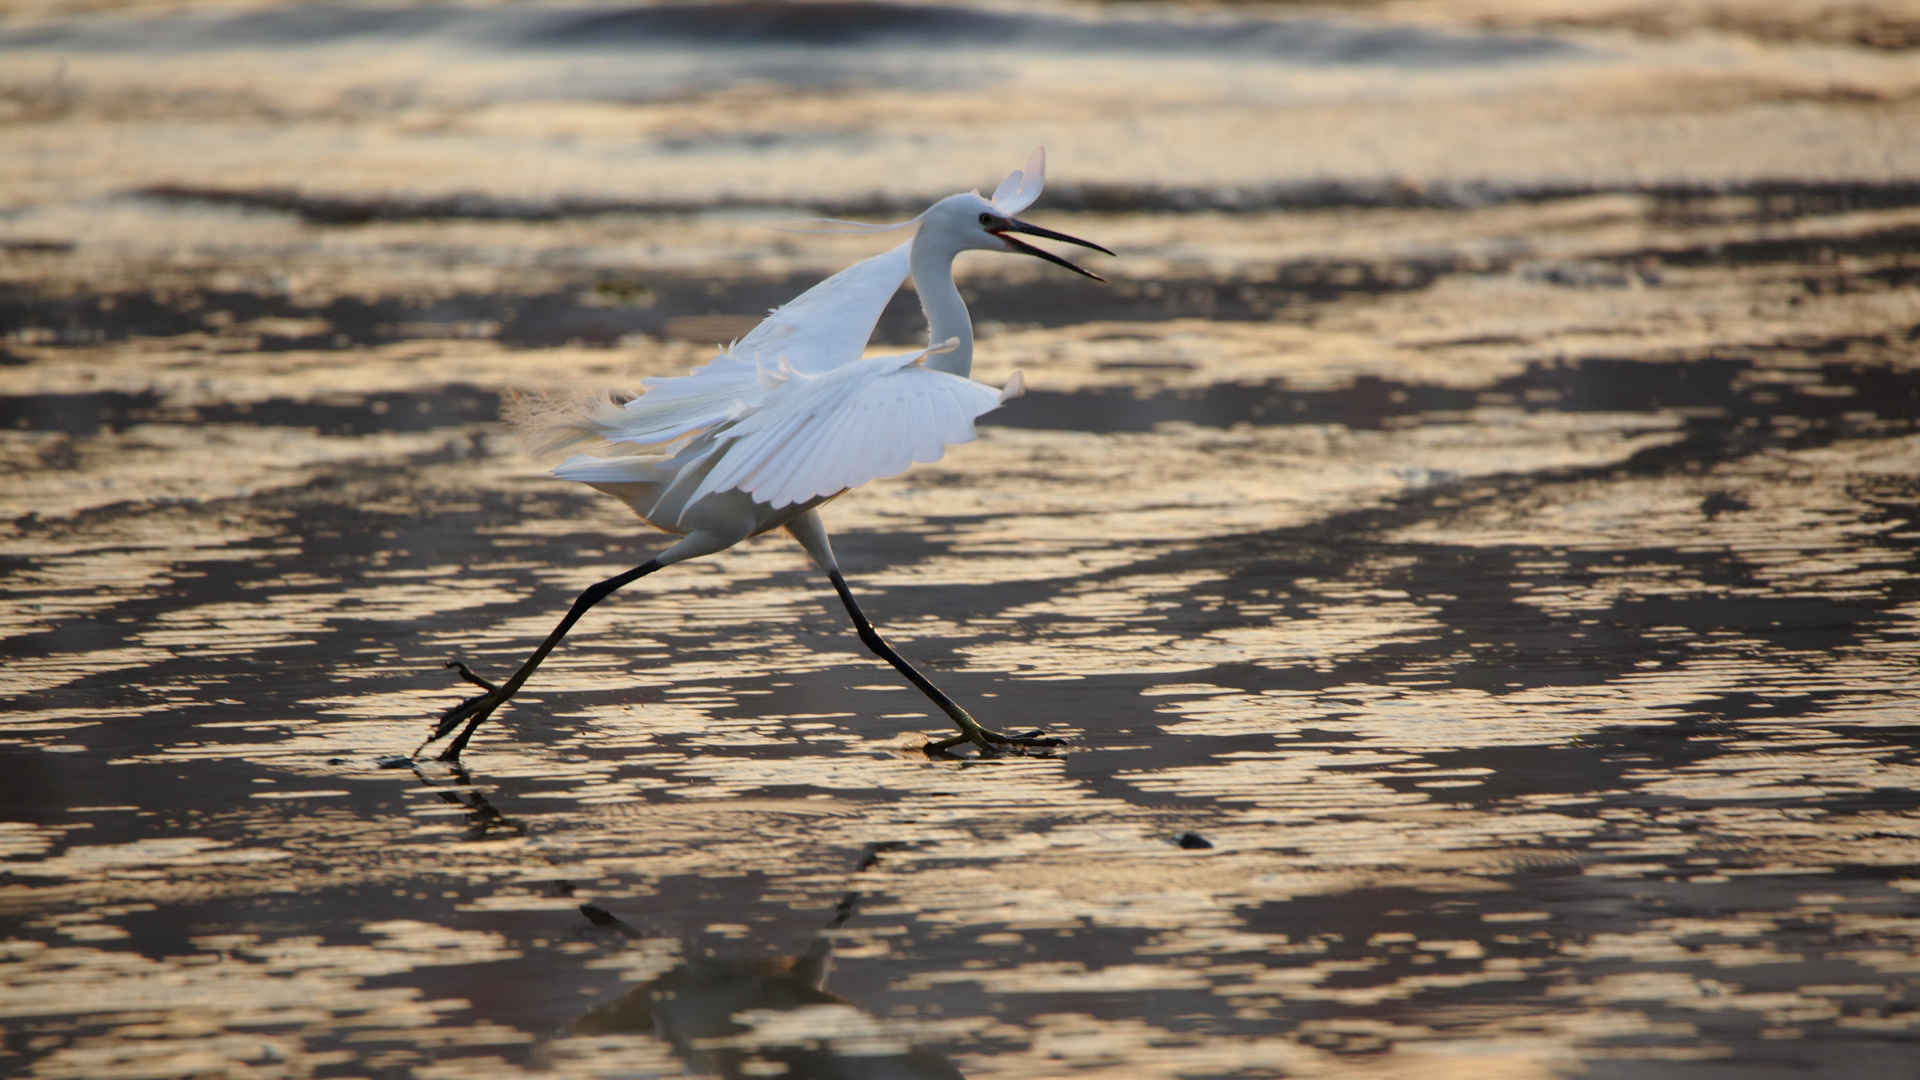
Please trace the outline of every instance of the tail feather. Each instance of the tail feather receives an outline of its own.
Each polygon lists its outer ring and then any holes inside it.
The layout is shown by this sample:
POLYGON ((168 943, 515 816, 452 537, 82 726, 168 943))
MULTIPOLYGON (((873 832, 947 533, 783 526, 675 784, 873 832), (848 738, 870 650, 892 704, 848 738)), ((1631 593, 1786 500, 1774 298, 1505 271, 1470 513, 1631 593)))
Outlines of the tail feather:
POLYGON ((578 454, 563 462, 552 470, 555 477, 591 484, 614 483, 643 483, 658 484, 672 479, 673 471, 659 468, 665 459, 652 455, 601 457, 588 454, 578 454))
POLYGON ((529 452, 538 455, 546 455, 587 442, 607 440, 623 414, 625 405, 634 395, 603 391, 589 393, 533 392, 516 391, 508 394, 502 405, 502 417, 516 429, 529 452))
POLYGON ((667 459, 656 455, 635 455, 619 457, 601 457, 580 453, 553 469, 555 477, 584 483, 624 502, 647 524, 667 532, 679 533, 685 530, 657 513, 663 490, 674 478, 675 470, 663 466, 667 459))

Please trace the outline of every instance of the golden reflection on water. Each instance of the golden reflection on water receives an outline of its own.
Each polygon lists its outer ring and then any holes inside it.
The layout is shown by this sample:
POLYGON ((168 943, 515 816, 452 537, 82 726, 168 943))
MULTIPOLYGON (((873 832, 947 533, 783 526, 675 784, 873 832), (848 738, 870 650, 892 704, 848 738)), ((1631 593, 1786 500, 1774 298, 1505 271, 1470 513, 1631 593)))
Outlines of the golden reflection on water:
MULTIPOLYGON (((1815 482, 1773 487, 1754 469, 1683 480, 1607 476, 1604 469, 1673 434, 1636 416, 1549 417, 1479 445, 1451 430, 1494 421, 1474 415, 1343 437, 1340 467, 1262 474, 1249 463, 1198 490, 1223 433, 1183 424, 1118 438, 1003 428, 944 463, 835 504, 856 586, 892 633, 1000 721, 1074 736, 1063 756, 963 767, 931 765, 909 751, 930 724, 911 693, 867 667, 799 557, 769 542, 657 580, 610 605, 544 670, 528 704, 476 744, 486 808, 366 765, 375 751, 404 749, 455 690, 430 668, 448 654, 499 669, 551 624, 560 599, 632 558, 617 515, 516 517, 477 495, 533 492, 522 463, 429 469, 397 492, 294 494, 271 513, 116 518, 96 548, 40 544, 20 631, 152 603, 138 628, 18 663, 9 678, 22 694, 107 678, 142 695, 125 706, 17 712, 8 738, 46 753, 187 708, 202 714, 189 735, 116 735, 110 767, 189 783, 192 768, 244 769, 241 798, 138 801, 87 816, 132 839, 93 841, 82 824, 8 830, 14 876, 0 897, 31 934, 12 943, 0 1011, 45 1033, 34 1076, 315 1075, 346 1066, 596 1075, 777 1054, 804 1036, 858 1056, 937 1042, 936 1062, 970 1075, 1189 1075, 1202 1070, 1362 1076, 1408 1069, 1544 1076, 1581 1058, 1710 1060, 1740 1052, 1719 1030, 1899 1033, 1920 920, 1858 885, 1820 889, 1838 866, 1910 866, 1920 847, 1908 813, 1819 806, 1920 780, 1871 728, 1907 725, 1912 654, 1884 631, 1838 651, 1775 644, 1761 626, 1706 635, 1650 622, 1644 641, 1701 645, 1583 683, 1455 685, 1481 644, 1438 645, 1477 617, 1455 609, 1494 582, 1420 580, 1432 550, 1516 552, 1513 603, 1598 636, 1624 597, 1874 600, 1901 580, 1900 525, 1861 522, 1841 476, 1902 467, 1884 439, 1773 459, 1815 482), (728 943, 750 972, 767 933, 846 885, 845 853, 876 842, 905 845, 859 876, 871 899, 832 940, 867 999, 746 1012, 745 1033, 704 1036, 695 1055, 585 1021, 663 977, 677 954, 728 943), (457 567, 416 546, 396 565, 358 567, 287 539, 287 523, 338 498, 405 516, 416 500, 484 522, 457 567), (1588 470, 1560 496, 1466 497, 1446 514, 1382 523, 1351 558, 1327 563, 1299 533, 1331 514, 1380 511, 1439 482, 1395 475, 1398 460, 1453 477, 1506 476, 1518 445, 1541 470, 1588 470), (1585 927, 1580 899, 1524 897, 1537 879, 1590 888, 1802 882, 1778 897, 1725 892, 1726 913, 1647 914, 1585 927), (1730 695, 1821 698, 1819 723, 1752 715, 1703 727, 1714 753, 1689 760, 1630 757, 1593 776, 1613 740, 1659 734, 1730 695), (574 905, 598 896, 665 917, 631 956, 577 938, 574 905), (1815 958, 1779 935, 1811 920, 1832 976, 1781 989, 1760 973, 1815 958), (144 916, 183 921, 187 939, 164 956, 128 951, 144 916), (219 673, 272 654, 270 695, 219 673), (1732 484, 1748 508, 1702 519, 1704 492, 1732 484), (1323 568, 1246 577, 1274 555, 1323 568), (1198 826, 1215 848, 1184 852, 1168 837, 1198 826), (1381 653, 1411 649, 1383 678, 1363 674, 1381 653), (1207 550, 1250 532, 1271 534, 1238 554, 1207 550), (1733 557, 1748 577, 1724 590, 1711 579, 1733 557), (271 905, 304 895, 322 906, 279 917, 271 905), (1503 749, 1556 762, 1543 779, 1503 749), (336 652, 346 622, 376 630, 336 652), (364 917, 346 914, 369 889, 383 896, 364 917)), ((1045 374, 1064 387, 1081 371, 1070 348, 1045 374)), ((1574 655, 1613 663, 1612 647, 1569 636, 1574 655)))
POLYGON ((1451 73, 1197 63, 1001 56, 1004 93, 1050 104, 1011 126, 972 89, 724 90, 683 100, 527 100, 562 56, 457 57, 413 98, 354 95, 422 53, 333 44, 270 80, 245 49, 204 94, 141 95, 210 78, 204 55, 76 60, 68 113, 34 120, 47 87, 14 83, 1 284, 67 320, 8 333, 0 378, 14 423, 0 431, 6 703, 0 831, 0 1071, 34 1077, 767 1074, 891 1062, 896 1076, 1689 1076, 1688 1067, 1909 1073, 1919 950, 1915 651, 1912 208, 1879 188, 1864 202, 1606 189, 1585 197, 1230 212, 1047 212, 1045 223, 1115 245, 1109 290, 1068 292, 1023 267, 962 263, 980 307, 980 377, 1031 384, 972 445, 828 507, 852 589, 899 647, 990 723, 1070 737, 1058 755, 987 762, 926 760, 924 702, 860 649, 821 578, 778 536, 645 580, 598 609, 468 752, 474 775, 377 768, 463 692, 441 662, 507 671, 585 583, 634 565, 658 542, 610 502, 557 485, 494 423, 498 394, 684 371, 778 290, 871 251, 871 238, 772 234, 762 213, 615 212, 537 221, 380 220, 349 228, 123 195, 141 183, 289 184, 311 195, 604 193, 634 200, 759 195, 784 204, 953 186, 949 166, 1054 139, 1061 198, 1091 180, 1153 192, 1385 173, 1405 192, 1462 177, 1456 146, 1476 145, 1472 176, 1612 182, 1621 161, 1715 184, 1766 176, 1908 177, 1912 55, 1847 52, 1848 90, 1795 43, 1620 39, 1575 61, 1451 73), (833 119, 870 135, 799 148, 668 153, 634 143, 833 119), (1682 115, 1649 106, 1703 87, 1722 95, 1682 115), (616 912, 624 931, 582 919, 581 904, 616 912))
MULTIPOLYGON (((1914 701, 1910 650, 1887 628, 1835 650, 1775 641, 1762 623, 1700 632, 1651 619, 1639 640, 1672 653, 1642 658, 1605 641, 1624 603, 1700 596, 1871 604, 1901 582, 1903 525, 1861 520, 1847 478, 1904 468, 1912 442, 1864 439, 1683 478, 1607 474, 1641 449, 1677 439, 1674 419, 1624 413, 1511 416, 1480 410, 1371 432, 1166 426, 1122 436, 1001 428, 943 462, 834 505, 854 585, 894 637, 998 722, 1073 736, 1063 755, 974 766, 931 765, 911 750, 931 724, 913 693, 868 666, 798 554, 770 541, 659 577, 605 607, 542 672, 526 703, 476 743, 479 803, 448 782, 369 770, 374 753, 405 749, 457 690, 432 665, 453 654, 492 670, 511 664, 580 583, 627 566, 639 548, 622 518, 583 500, 515 510, 513 499, 555 499, 520 458, 433 465, 408 478, 270 495, 272 509, 133 511, 24 545, 17 634, 149 604, 135 626, 14 663, 9 684, 23 694, 109 681, 133 696, 121 706, 53 704, 12 715, 13 745, 99 754, 143 795, 66 823, 9 828, 1 902, 29 932, 10 944, 0 1012, 43 1033, 34 1076, 319 1075, 344 1067, 594 1075, 775 1058, 801 1040, 860 1056, 937 1043, 918 1068, 976 1075, 1447 1074, 1548 1075, 1579 1060, 1711 1060, 1741 1053, 1743 1034, 1911 1031, 1898 988, 1913 972, 1912 864, 1920 849, 1909 813, 1846 803, 1920 780, 1875 725, 1904 730, 1914 701), (728 971, 765 972, 764 951, 846 886, 849 851, 900 844, 858 877, 863 914, 829 936, 855 996, 745 1010, 692 1051, 588 1021, 664 978, 689 951, 728 971), (468 547, 454 564, 395 524, 365 566, 295 532, 338 501, 379 517, 464 516, 468 547), (1568 656, 1606 668, 1601 678, 1498 677, 1502 609, 1461 610, 1491 589, 1568 631, 1568 656), (575 905, 603 897, 659 919, 620 951, 579 936, 575 905), (1817 718, 1700 720, 1710 701, 1819 699, 1817 718), (1432 552, 1507 554, 1508 579, 1427 578, 1432 552), (1357 551, 1334 560, 1311 531, 1330 515, 1373 513, 1357 551), (1712 752, 1673 759, 1627 749, 1689 723, 1712 752), (1556 488, 1497 497, 1515 463, 1584 476, 1556 488), (217 795, 152 798, 198 769, 241 770, 217 795), (1396 507, 1433 489, 1459 490, 1443 513, 1398 518, 1396 507), (133 951, 151 918, 183 927, 165 955, 133 951), (1817 884, 1846 865, 1884 868, 1885 887, 1817 884), (1782 988, 1764 972, 1817 960, 1830 975, 1782 988), (1701 498, 1730 486, 1746 507, 1703 519, 1701 498), (190 730, 141 735, 181 709, 199 716, 190 730), (1214 848, 1182 851, 1169 838, 1196 827, 1214 848), (1816 948, 1781 940, 1810 922, 1823 928, 1816 948), (1700 911, 1674 888, 1723 890, 1700 911), (230 674, 264 655, 261 683, 230 674)), ((1094 361, 1055 340, 1047 382, 1098 384, 1094 361)), ((1883 628, 1913 623, 1911 604, 1883 608, 1883 628)))

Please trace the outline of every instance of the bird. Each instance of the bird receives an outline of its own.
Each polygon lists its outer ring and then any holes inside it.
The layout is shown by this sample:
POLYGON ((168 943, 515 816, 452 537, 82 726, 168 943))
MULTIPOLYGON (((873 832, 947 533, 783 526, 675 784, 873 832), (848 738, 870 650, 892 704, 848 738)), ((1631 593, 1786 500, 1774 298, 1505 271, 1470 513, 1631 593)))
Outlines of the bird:
POLYGON ((555 447, 597 439, 613 445, 612 456, 579 453, 552 469, 555 477, 587 484, 624 502, 647 524, 674 538, 641 564, 585 588, 552 631, 508 678, 496 684, 455 659, 446 665, 483 691, 447 709, 413 756, 460 728, 438 757, 455 764, 477 728, 513 696, 588 610, 614 592, 672 564, 718 552, 773 529, 785 529, 826 574, 862 643, 919 689, 960 731, 922 747, 933 756, 970 743, 983 756, 1062 744, 1037 732, 1012 735, 984 726, 894 649, 861 611, 835 559, 820 507, 854 487, 942 457, 947 447, 975 439, 975 420, 1024 390, 1018 371, 999 389, 970 378, 974 339, 970 315, 953 278, 953 262, 964 251, 985 251, 1032 256, 1100 282, 1104 278, 1019 237, 1031 236, 1115 254, 1096 243, 1019 220, 1044 187, 1045 153, 1041 147, 986 198, 974 190, 947 196, 898 227, 913 227, 911 239, 833 274, 775 310, 749 332, 689 374, 644 379, 641 393, 623 401, 610 397, 529 422, 555 447), (911 276, 928 324, 928 345, 911 351, 867 357, 866 347, 884 307, 911 276))

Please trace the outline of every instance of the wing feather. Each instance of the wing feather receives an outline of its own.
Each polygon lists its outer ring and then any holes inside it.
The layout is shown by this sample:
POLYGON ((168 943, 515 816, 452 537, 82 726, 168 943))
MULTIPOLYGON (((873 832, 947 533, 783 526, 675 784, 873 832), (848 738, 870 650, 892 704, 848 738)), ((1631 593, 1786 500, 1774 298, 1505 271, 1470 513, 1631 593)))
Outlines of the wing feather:
MULTIPOLYGON (((768 458, 772 465, 762 469, 746 483, 745 490, 795 490, 805 478, 807 468, 819 452, 827 422, 818 416, 808 415, 797 422, 793 437, 780 447, 771 447, 750 456, 768 458)), ((789 501, 803 501, 814 493, 806 492, 789 501)), ((750 451, 758 448, 742 447, 750 451)))
POLYGON ((816 374, 860 358, 886 305, 908 278, 911 240, 839 271, 777 309, 726 352, 734 361, 755 368, 768 363, 785 363, 797 370, 816 374))
POLYGON ((866 360, 851 370, 821 377, 794 391, 792 399, 769 403, 766 410, 726 431, 727 447, 702 486, 702 493, 737 488, 776 508, 829 496, 876 478, 899 474, 916 461, 938 460, 948 446, 974 439, 974 420, 999 405, 1003 394, 991 387, 913 363, 923 353, 866 360), (776 423, 770 414, 784 413, 776 423))
POLYGON ((914 389, 914 411, 921 421, 915 425, 914 459, 923 462, 935 460, 944 452, 937 425, 939 417, 945 415, 945 409, 959 405, 944 386, 935 385, 916 385, 914 389))
POLYGON ((622 407, 596 418, 596 425, 605 439, 646 446, 670 442, 731 419, 746 409, 766 390, 759 371, 750 367, 743 368, 724 352, 689 375, 643 379, 644 393, 622 407))
POLYGON ((717 491, 744 489, 751 485, 770 481, 790 458, 796 441, 802 433, 805 425, 805 417, 789 417, 785 424, 769 429, 752 443, 765 449, 758 457, 731 452, 740 444, 739 438, 729 439, 714 471, 710 473, 702 490, 702 495, 717 491))
POLYGON ((612 441, 648 446, 669 443, 755 413, 797 373, 817 375, 860 359, 880 315, 908 277, 909 241, 833 274, 772 313, 745 336, 687 375, 643 379, 644 392, 621 408, 607 410, 588 421, 600 435, 612 441))
POLYGON ((883 399, 879 404, 891 410, 882 419, 873 434, 882 435, 869 450, 872 461, 872 472, 878 476, 891 476, 902 472, 914 462, 907 441, 910 437, 911 419, 900 411, 899 387, 887 387, 895 393, 891 399, 883 399))
POLYGON ((805 450, 795 456, 792 468, 776 490, 784 492, 793 503, 834 494, 852 485, 837 480, 845 475, 854 459, 854 448, 848 437, 858 417, 848 409, 838 408, 816 417, 809 425, 809 437, 805 450))

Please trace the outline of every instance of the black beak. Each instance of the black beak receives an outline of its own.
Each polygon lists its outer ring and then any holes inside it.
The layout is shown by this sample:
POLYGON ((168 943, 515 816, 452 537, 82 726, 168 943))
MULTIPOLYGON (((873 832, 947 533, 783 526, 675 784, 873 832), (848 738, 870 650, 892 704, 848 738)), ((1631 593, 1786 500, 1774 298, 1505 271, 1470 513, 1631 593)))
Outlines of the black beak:
POLYGON ((1077 245, 1111 255, 1112 251, 1096 243, 1009 218, 1007 224, 990 230, 1007 244, 1009 250, 1037 257, 1097 281, 1105 281, 1102 277, 1050 252, 1026 243, 1006 234, 1016 232, 1077 245))

